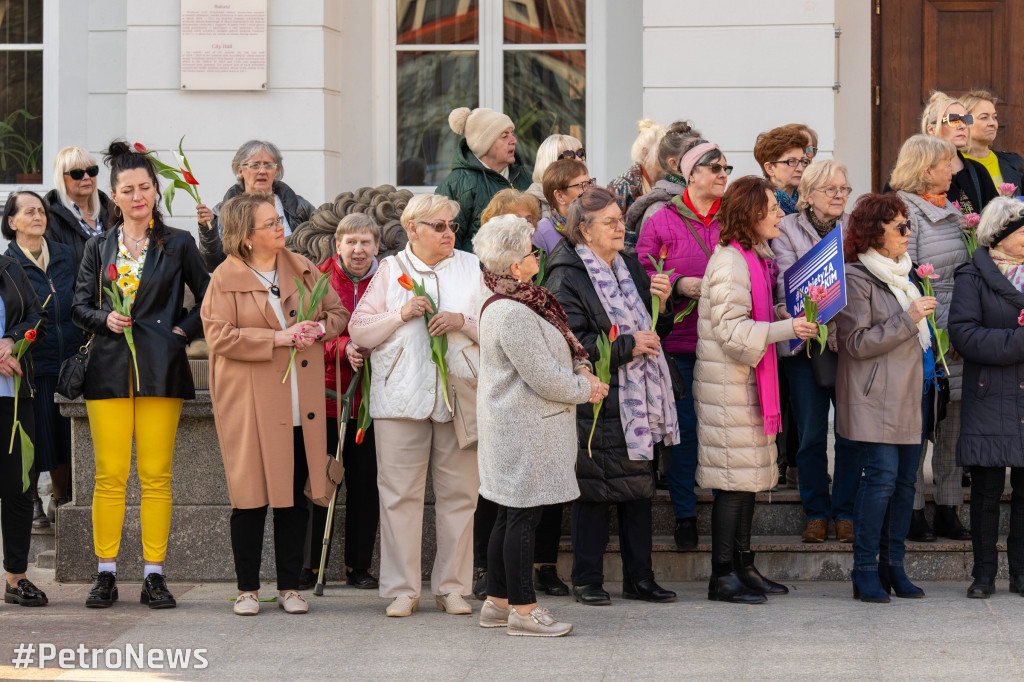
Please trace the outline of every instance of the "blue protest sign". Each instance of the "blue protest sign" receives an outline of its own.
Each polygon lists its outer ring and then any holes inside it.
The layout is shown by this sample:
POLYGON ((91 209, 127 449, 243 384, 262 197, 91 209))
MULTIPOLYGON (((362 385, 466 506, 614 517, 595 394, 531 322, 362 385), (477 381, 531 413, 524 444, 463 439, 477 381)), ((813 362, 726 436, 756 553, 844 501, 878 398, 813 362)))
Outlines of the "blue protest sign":
MULTIPOLYGON (((804 316, 804 296, 810 285, 820 285, 826 287, 826 295, 818 306, 818 322, 824 324, 833 318, 847 303, 841 226, 837 224, 835 228, 803 256, 796 261, 783 275, 786 308, 792 317, 804 316)), ((790 340, 790 350, 794 351, 805 342, 798 339, 790 340)))

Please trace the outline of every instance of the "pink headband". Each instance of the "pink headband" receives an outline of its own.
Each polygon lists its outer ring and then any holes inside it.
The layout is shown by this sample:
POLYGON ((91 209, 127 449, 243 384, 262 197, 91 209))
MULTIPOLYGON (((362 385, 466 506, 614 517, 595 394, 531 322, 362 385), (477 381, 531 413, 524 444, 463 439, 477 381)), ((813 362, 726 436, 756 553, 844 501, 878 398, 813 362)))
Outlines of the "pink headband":
POLYGON ((707 153, 713 150, 720 150, 719 145, 709 142, 704 142, 696 146, 685 153, 680 162, 680 175, 688 180, 691 173, 698 160, 707 153))

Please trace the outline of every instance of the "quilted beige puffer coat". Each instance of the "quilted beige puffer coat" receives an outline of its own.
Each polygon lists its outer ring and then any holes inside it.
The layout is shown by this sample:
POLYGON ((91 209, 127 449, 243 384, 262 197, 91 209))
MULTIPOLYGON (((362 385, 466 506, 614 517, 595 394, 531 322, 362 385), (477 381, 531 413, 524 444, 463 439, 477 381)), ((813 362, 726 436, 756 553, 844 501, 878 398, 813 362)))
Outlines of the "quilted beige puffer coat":
MULTIPOLYGON (((693 387, 698 426, 698 452, 697 483, 703 487, 723 490, 760 492, 771 488, 777 483, 778 475, 775 436, 765 435, 754 369, 770 344, 795 337, 791 320, 785 319, 770 323, 753 321, 749 269, 740 251, 730 246, 719 246, 712 255, 703 280, 698 307, 699 313, 697 355, 693 387)), ((762 257, 773 259, 774 255, 765 243, 754 247, 762 257)))

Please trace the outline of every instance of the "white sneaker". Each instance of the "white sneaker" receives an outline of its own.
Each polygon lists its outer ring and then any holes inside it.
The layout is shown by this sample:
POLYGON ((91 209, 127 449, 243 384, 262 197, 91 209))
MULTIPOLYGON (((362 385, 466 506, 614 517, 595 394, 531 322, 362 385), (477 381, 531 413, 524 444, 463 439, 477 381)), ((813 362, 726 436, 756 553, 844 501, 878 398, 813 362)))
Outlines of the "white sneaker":
POLYGON ((442 595, 435 596, 435 601, 437 609, 453 615, 464 615, 472 613, 472 608, 460 594, 453 593, 442 595))
POLYGON ((418 609, 419 598, 406 595, 398 595, 386 609, 386 616, 391 617, 405 617, 409 616, 418 609))
POLYGON ((496 606, 492 600, 488 599, 483 602, 480 614, 479 626, 485 628, 507 627, 509 613, 512 607, 510 606, 503 609, 496 606))
POLYGON ((278 597, 278 606, 287 613, 292 614, 303 614, 308 612, 308 603, 301 597, 297 591, 292 590, 285 593, 285 595, 278 597))
POLYGON ((256 595, 249 592, 245 592, 237 597, 232 611, 237 615, 246 616, 253 616, 258 614, 260 609, 260 603, 256 595))
POLYGON ((571 624, 560 622, 553 618, 546 608, 537 606, 526 616, 521 616, 514 608, 510 609, 508 620, 507 634, 514 636, 557 637, 567 635, 572 632, 573 628, 571 624))

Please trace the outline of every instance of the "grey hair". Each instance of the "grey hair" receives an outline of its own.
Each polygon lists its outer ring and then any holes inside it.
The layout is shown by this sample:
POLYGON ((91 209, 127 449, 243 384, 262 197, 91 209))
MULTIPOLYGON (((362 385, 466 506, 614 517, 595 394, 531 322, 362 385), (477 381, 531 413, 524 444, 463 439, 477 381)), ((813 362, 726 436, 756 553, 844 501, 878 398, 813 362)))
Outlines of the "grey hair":
POLYGON ((981 213, 980 222, 975 231, 975 235, 980 246, 991 247, 993 240, 1003 229, 1010 222, 1024 218, 1024 202, 1012 197, 998 197, 990 200, 981 213))
POLYGON ((373 218, 364 213, 352 213, 345 216, 340 220, 335 232, 335 240, 337 244, 340 244, 344 237, 351 234, 362 233, 369 233, 373 238, 375 242, 379 243, 381 239, 381 228, 373 218))
POLYGON ((534 229, 527 220, 511 214, 506 214, 493 217, 481 227, 472 240, 474 252, 485 268, 497 275, 509 275, 512 264, 520 262, 531 252, 534 229))
POLYGON ((284 173, 282 156, 280 151, 272 142, 252 139, 242 144, 235 153, 232 159, 232 171, 238 183, 242 183, 240 171, 239 168, 258 152, 265 151, 272 157, 277 165, 277 179, 283 179, 284 173))

